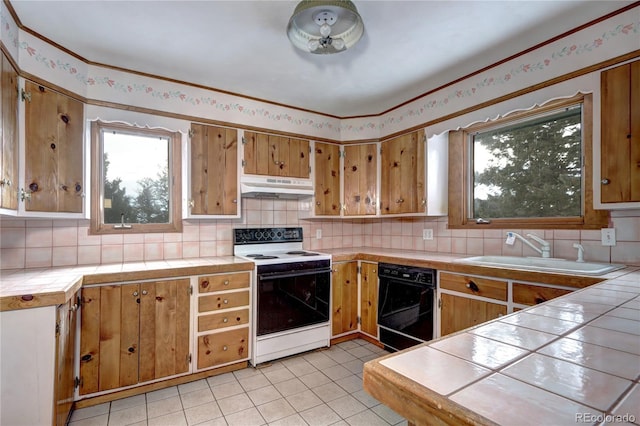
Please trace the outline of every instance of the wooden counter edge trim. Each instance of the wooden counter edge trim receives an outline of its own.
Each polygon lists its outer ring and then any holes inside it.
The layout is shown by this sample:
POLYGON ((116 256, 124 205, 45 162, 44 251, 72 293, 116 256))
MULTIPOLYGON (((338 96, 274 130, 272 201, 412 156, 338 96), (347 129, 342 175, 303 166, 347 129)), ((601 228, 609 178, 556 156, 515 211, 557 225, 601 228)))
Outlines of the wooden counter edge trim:
POLYGON ((125 281, 134 281, 138 280, 172 278, 185 276, 218 273, 249 272, 253 270, 254 262, 239 262, 228 264, 191 266, 143 271, 130 271, 110 273, 98 273, 75 277, 69 280, 69 285, 59 291, 36 293, 32 294, 28 293, 6 296, 0 296, 0 312, 59 305, 67 302, 75 293, 79 289, 85 285, 104 284, 125 281))
POLYGON ((372 262, 397 263, 404 265, 411 266, 425 267, 448 272, 462 273, 514 280, 520 280, 532 282, 578 288, 584 288, 613 278, 597 277, 578 275, 560 274, 545 272, 537 272, 497 267, 473 265, 440 260, 419 259, 402 257, 401 255, 387 254, 383 255, 366 253, 354 252, 354 254, 342 254, 338 255, 340 260, 335 261, 352 260, 356 260, 372 262))
POLYGON ((103 273, 94 273, 86 275, 83 280, 83 285, 88 285, 112 283, 126 281, 132 281, 152 279, 159 279, 198 275, 213 274, 220 273, 249 272, 253 270, 254 266, 254 262, 243 262, 239 263, 212 265, 206 265, 190 266, 162 269, 131 271, 126 271, 103 273))
POLYGON ((407 419, 409 424, 434 426, 447 425, 475 425, 498 426, 496 423, 470 410, 455 403, 444 396, 424 387, 413 381, 380 364, 379 360, 373 360, 365 363, 363 373, 363 382, 365 391, 407 419))

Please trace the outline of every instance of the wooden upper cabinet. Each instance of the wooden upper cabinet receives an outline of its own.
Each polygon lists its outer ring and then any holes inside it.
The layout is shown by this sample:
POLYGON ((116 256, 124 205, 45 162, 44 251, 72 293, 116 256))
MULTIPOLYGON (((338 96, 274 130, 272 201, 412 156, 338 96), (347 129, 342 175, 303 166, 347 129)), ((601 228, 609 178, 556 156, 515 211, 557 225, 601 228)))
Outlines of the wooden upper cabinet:
POLYGON ((25 211, 82 213, 84 192, 83 166, 84 162, 83 127, 83 103, 53 91, 43 86, 27 81, 24 87, 28 97, 25 103, 25 192, 31 195, 25 203, 25 211))
POLYGON ((309 178, 310 173, 309 166, 309 141, 300 139, 252 132, 244 132, 244 174, 250 174, 302 178, 309 178))
POLYGON ((314 154, 314 163, 315 185, 314 189, 315 215, 322 216, 340 216, 340 146, 326 143, 315 143, 314 154))
POLYGON ((190 156, 190 173, 191 207, 190 214, 195 215, 239 215, 238 188, 238 139, 237 130, 200 124, 192 123, 191 127, 190 156))
POLYGON ((376 215, 377 189, 377 167, 378 161, 377 144, 363 144, 361 145, 348 145, 344 147, 344 171, 343 175, 344 185, 344 216, 376 215))
POLYGON ((0 119, 1 131, 0 131, 2 147, 0 154, 0 208, 4 208, 13 210, 17 210, 18 204, 17 187, 18 189, 18 78, 17 73, 6 56, 2 53, 0 64, 1 79, 0 104, 0 119))
POLYGON ((424 129, 382 142, 381 147, 381 215, 422 213, 426 212, 425 161, 425 138, 424 129))
POLYGON ((628 202, 640 202, 640 61, 636 61, 603 72, 601 78, 601 202, 605 203, 628 202))

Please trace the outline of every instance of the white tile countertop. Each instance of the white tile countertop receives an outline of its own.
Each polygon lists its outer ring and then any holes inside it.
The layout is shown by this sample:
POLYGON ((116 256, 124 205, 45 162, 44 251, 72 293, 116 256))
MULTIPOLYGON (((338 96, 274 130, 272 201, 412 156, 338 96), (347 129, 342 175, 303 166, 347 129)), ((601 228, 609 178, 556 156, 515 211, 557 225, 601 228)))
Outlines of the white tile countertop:
POLYGON ((442 420, 454 424, 547 425, 604 424, 617 423, 640 424, 640 272, 634 272, 569 294, 540 305, 531 307, 449 336, 366 363, 364 374, 365 389, 415 424, 439 424, 442 420))
POLYGON ((53 305, 63 303, 84 284, 96 284, 129 280, 151 279, 225 272, 229 272, 253 269, 253 262, 232 256, 217 257, 109 264, 69 267, 40 268, 5 270, 0 271, 0 311, 53 305))

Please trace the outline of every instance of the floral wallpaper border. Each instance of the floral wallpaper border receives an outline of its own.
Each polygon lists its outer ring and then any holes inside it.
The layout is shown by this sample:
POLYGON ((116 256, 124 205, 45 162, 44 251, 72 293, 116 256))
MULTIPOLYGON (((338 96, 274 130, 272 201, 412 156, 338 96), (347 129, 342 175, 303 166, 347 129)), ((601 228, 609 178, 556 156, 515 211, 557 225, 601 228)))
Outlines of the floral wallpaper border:
POLYGON ((19 40, 19 31, 12 29, 2 7, 1 27, 17 49, 49 72, 65 73, 65 77, 71 76, 86 87, 101 87, 122 93, 146 96, 160 102, 173 101, 197 107, 203 106, 214 109, 214 114, 227 115, 231 113, 244 115, 248 118, 260 118, 301 128, 329 131, 339 138, 348 139, 347 134, 375 133, 379 136, 388 127, 411 121, 408 126, 416 122, 425 115, 446 107, 455 100, 472 98, 489 89, 509 83, 533 74, 543 72, 559 62, 571 60, 573 56, 588 54, 606 46, 608 42, 624 36, 637 37, 640 30, 640 20, 618 25, 587 42, 566 45, 547 55, 545 59, 535 62, 522 62, 513 66, 506 73, 496 69, 496 75, 482 78, 474 82, 469 81, 468 88, 450 87, 446 93, 435 94, 416 101, 414 106, 390 113, 377 119, 371 117, 361 124, 344 123, 337 126, 329 121, 310 118, 291 108, 291 113, 273 111, 266 107, 256 107, 250 106, 251 101, 238 97, 238 101, 226 102, 221 94, 215 96, 215 90, 211 89, 212 95, 197 95, 187 89, 170 90, 159 88, 155 83, 162 86, 161 80, 144 83, 132 83, 116 76, 118 72, 112 71, 113 75, 105 74, 90 75, 91 67, 85 74, 79 65, 60 59, 49 57, 29 42, 19 40))

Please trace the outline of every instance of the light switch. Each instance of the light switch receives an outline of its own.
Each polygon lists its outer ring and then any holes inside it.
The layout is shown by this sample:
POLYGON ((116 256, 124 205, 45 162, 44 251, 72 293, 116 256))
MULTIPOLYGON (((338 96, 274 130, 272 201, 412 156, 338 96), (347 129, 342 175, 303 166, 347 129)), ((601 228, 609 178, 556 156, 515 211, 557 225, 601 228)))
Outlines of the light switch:
POLYGON ((616 244, 616 239, 615 228, 604 228, 602 229, 601 230, 601 235, 602 245, 605 246, 615 246, 616 244))

